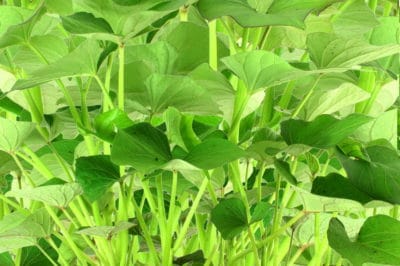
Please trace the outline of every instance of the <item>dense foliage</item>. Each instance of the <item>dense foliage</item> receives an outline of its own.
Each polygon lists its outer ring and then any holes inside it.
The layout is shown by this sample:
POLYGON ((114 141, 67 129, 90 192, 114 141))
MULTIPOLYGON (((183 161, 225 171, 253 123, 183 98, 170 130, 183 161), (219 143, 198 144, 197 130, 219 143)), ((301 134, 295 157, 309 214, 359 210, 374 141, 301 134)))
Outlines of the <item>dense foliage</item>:
POLYGON ((400 44, 399 9, 395 0, 132 0, 3 0, 0 6, 0 265, 272 265, 400 265, 400 230, 399 211, 400 195, 399 118, 399 64, 400 44))

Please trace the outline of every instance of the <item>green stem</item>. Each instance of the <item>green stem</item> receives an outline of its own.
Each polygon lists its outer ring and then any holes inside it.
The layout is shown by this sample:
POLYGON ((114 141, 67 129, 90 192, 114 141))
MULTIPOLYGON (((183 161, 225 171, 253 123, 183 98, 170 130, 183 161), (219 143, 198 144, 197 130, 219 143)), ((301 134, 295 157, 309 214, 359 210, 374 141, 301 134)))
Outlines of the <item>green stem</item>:
POLYGON ((191 207, 183 225, 179 233, 178 234, 177 240, 175 241, 173 249, 174 251, 180 248, 188 230, 193 217, 203 195, 207 188, 207 187, 209 180, 205 178, 202 183, 197 194, 195 199, 191 207))
POLYGON ((119 68, 118 73, 118 108, 123 111, 124 109, 125 89, 124 81, 125 63, 125 44, 121 43, 118 47, 119 68))
MULTIPOLYGON (((290 220, 283 226, 270 235, 270 236, 263 240, 257 243, 257 248, 261 248, 269 243, 278 237, 299 220, 307 213, 304 212, 300 212, 290 220)), ((233 263, 240 259, 244 257, 249 253, 253 251, 253 249, 248 249, 241 252, 235 256, 233 257, 231 262, 233 263)))
POLYGON ((214 70, 217 70, 218 68, 218 55, 217 36, 217 21, 215 20, 208 22, 209 32, 209 63, 210 67, 214 70))
POLYGON ((91 259, 84 253, 81 251, 72 238, 70 234, 52 208, 46 205, 44 205, 47 211, 55 223, 59 228, 65 239, 67 244, 69 245, 71 249, 77 257, 78 261, 84 265, 87 265, 87 262, 92 263, 91 259))
POLYGON ((232 119, 231 128, 228 135, 229 140, 237 144, 239 140, 240 124, 243 113, 250 98, 250 94, 248 92, 246 87, 243 82, 244 81, 239 80, 236 93, 233 114, 232 119))
POLYGON ((315 81, 313 85, 309 91, 300 103, 296 109, 293 113, 291 117, 294 118, 299 114, 301 110, 307 102, 313 93, 321 77, 321 75, 319 75, 315 81))

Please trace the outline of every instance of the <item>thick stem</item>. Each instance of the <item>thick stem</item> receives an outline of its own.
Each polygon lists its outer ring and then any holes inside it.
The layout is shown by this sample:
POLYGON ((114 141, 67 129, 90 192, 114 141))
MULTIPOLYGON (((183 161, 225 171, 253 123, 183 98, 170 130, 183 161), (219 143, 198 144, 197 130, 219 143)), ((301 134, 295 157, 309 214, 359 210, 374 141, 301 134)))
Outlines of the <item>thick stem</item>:
POLYGON ((124 110, 125 94, 124 76, 125 66, 125 44, 121 43, 118 47, 119 68, 118 73, 118 108, 123 111, 124 110))
POLYGON ((218 55, 217 36, 217 21, 215 20, 208 22, 209 32, 209 63, 210 67, 214 70, 217 70, 218 66, 218 55))

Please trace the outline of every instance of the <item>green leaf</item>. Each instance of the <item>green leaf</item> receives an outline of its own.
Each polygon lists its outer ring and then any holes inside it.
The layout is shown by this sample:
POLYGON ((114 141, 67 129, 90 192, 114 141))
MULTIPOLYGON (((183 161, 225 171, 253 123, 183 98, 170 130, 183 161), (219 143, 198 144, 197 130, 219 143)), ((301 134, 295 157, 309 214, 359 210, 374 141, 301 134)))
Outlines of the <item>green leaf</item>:
POLYGON ((310 57, 318 68, 344 69, 342 70, 348 69, 361 64, 366 63, 388 56, 398 53, 400 53, 400 45, 385 45, 379 46, 371 45, 362 40, 341 38, 333 34, 319 32, 309 34, 307 40, 307 44, 310 55, 310 57))
POLYGON ((200 0, 198 3, 198 8, 201 13, 206 19, 210 20, 225 16, 230 16, 236 20, 242 27, 252 27, 272 25, 285 25, 299 27, 303 27, 305 17, 313 10, 318 10, 336 1, 326 0, 321 1, 315 0, 305 2, 298 0, 287 1, 283 0, 276 0, 269 6, 269 1, 256 1, 260 4, 256 5, 255 1, 243 0, 200 0), (267 14, 264 13, 268 10, 267 14))
POLYGON ((224 139, 208 139, 203 142, 197 145, 190 150, 188 154, 184 159, 186 161, 202 169, 206 170, 215 168, 245 156, 247 154, 236 145, 229 141, 224 139))
POLYGON ((250 223, 250 224, 263 220, 270 215, 271 210, 272 210, 276 209, 270 204, 266 202, 260 202, 256 204, 255 203, 253 211, 252 212, 250 223))
POLYGON ((222 201, 215 206, 215 207, 211 212, 211 220, 213 224, 217 227, 217 229, 221 234, 224 239, 231 239, 238 235, 247 228, 248 224, 247 218, 246 211, 244 204, 240 199, 235 198, 231 198, 222 201))
POLYGON ((378 20, 376 18, 374 13, 367 5, 365 1, 361 0, 357 0, 353 1, 349 1, 344 8, 339 9, 339 12, 334 15, 331 20, 334 32, 338 35, 342 36, 351 37, 353 38, 358 35, 361 36, 365 33, 379 24, 378 20))
POLYGON ((111 153, 111 158, 113 162, 119 165, 130 165, 140 171, 146 172, 160 168, 163 165, 167 162, 172 159, 169 144, 166 136, 159 130, 146 123, 140 123, 125 129, 119 130, 113 142, 111 153))
POLYGON ((354 84, 345 82, 340 85, 336 88, 330 88, 321 86, 319 89, 315 90, 310 98, 304 107, 304 111, 306 114, 307 120, 313 120, 318 116, 322 114, 332 114, 345 108, 351 106, 368 98, 369 98, 370 94, 366 92, 362 89, 354 84))
POLYGON ((61 17, 62 23, 64 28, 69 32, 75 34, 99 33, 113 33, 111 26, 107 22, 107 21, 101 18, 97 18, 91 13, 80 12, 69 16, 61 17))
POLYGON ((290 184, 295 185, 298 183, 295 176, 291 173, 290 167, 288 163, 282 160, 276 159, 274 161, 274 165, 279 174, 283 176, 285 180, 289 182, 290 184))
POLYGON ((393 147, 397 147, 397 139, 398 137, 397 128, 398 110, 394 109, 386 112, 378 116, 375 120, 363 125, 354 132, 354 136, 359 140, 367 143, 368 142, 379 139, 385 139, 389 141, 393 146, 393 147))
MULTIPOLYGON (((51 266, 53 265, 51 261, 41 252, 37 246, 33 246, 29 247, 26 247, 22 248, 21 257, 21 266, 51 266)), ((54 250, 43 238, 38 241, 37 245, 39 245, 41 249, 46 251, 45 252, 54 260, 52 261, 57 261, 59 256, 59 255, 56 250, 54 250)), ((56 245, 61 242, 60 240, 55 237, 52 237, 54 242, 56 243, 56 245)))
POLYGON ((13 86, 12 90, 20 90, 30 88, 47 82, 65 77, 88 76, 92 76, 96 74, 97 70, 97 62, 101 49, 96 41, 92 40, 87 40, 82 43, 74 50, 69 54, 57 61, 47 66, 40 68, 32 73, 29 78, 18 80, 13 86), (85 57, 85 61, 81 59, 85 57))
POLYGON ((347 178, 335 173, 332 173, 325 177, 318 177, 313 181, 312 188, 311 192, 318 195, 336 198, 343 198, 357 201, 363 204, 373 200, 368 194, 364 192, 359 189, 347 178))
POLYGON ((29 122, 14 121, 0 117, 0 150, 2 150, 9 153, 18 150, 18 149, 30 135, 34 129, 34 124, 29 122))
POLYGON ((335 198, 317 195, 313 194, 308 191, 296 186, 291 186, 291 189, 295 195, 291 204, 289 208, 293 207, 297 207, 302 204, 302 210, 310 212, 348 212, 352 213, 353 212, 358 213, 356 212, 366 211, 363 205, 356 201, 347 199, 335 198))
POLYGON ((197 250, 197 251, 174 259, 173 263, 175 264, 173 265, 184 265, 190 263, 190 265, 203 265, 206 261, 202 250, 197 250))
POLYGON ((133 125, 133 121, 128 117, 126 113, 118 109, 114 109, 100 114, 96 117, 94 122, 94 126, 96 130, 96 135, 105 140, 111 143, 116 134, 116 129, 123 129, 129 127, 133 125))
POLYGON ((18 216, 14 215, 10 215, 13 217, 4 217, 4 221, 2 221, 2 224, 5 228, 0 229, 0 252, 7 251, 24 247, 36 245, 37 241, 37 238, 48 237, 50 236, 53 229, 53 221, 44 208, 43 209, 39 209, 32 214, 28 216, 23 215, 19 214, 18 216))
POLYGON ((76 233, 83 235, 94 236, 105 238, 109 240, 120 232, 125 231, 135 226, 135 224, 128 222, 122 221, 117 223, 117 225, 113 226, 97 226, 85 228, 78 231, 76 233))
POLYGON ((102 155, 98 155, 94 156, 86 157, 81 157, 76 160, 76 180, 81 186, 83 190, 84 194, 91 203, 95 201, 105 194, 108 189, 116 182, 120 180, 119 170, 118 166, 114 164, 110 161, 110 156, 102 155))
POLYGON ((353 133, 360 126, 372 120, 372 118, 358 114, 352 114, 340 120, 328 115, 323 115, 319 116, 314 120, 310 122, 299 120, 291 119, 281 122, 281 134, 284 139, 289 145, 294 144, 303 144, 322 149, 328 148, 336 145, 341 141, 353 133))
POLYGON ((284 83, 302 76, 309 75, 311 72, 302 71, 293 67, 285 60, 271 52, 259 50, 251 51, 233 55, 222 59, 222 61, 232 72, 245 82, 247 88, 254 92, 260 89, 277 85, 284 83))
POLYGON ((361 228, 356 240, 354 242, 350 240, 342 223, 336 218, 332 218, 329 224, 328 235, 329 245, 345 258, 349 260, 354 266, 361 266, 366 262, 393 265, 400 265, 400 257, 399 253, 400 247, 400 222, 397 220, 388 216, 382 215, 376 215, 367 219, 361 228))
POLYGON ((391 203, 400 203, 400 159, 396 150, 383 146, 375 146, 366 147, 366 154, 370 161, 359 159, 351 159, 339 153, 339 158, 343 166, 347 173, 349 180, 359 189, 368 194, 375 199, 387 201, 391 203))
POLYGON ((0 254, 0 265, 7 266, 14 266, 14 263, 12 258, 9 252, 4 252, 0 254))
POLYGON ((35 25, 45 13, 45 9, 42 5, 42 7, 38 8, 36 12, 27 20, 19 24, 9 26, 7 30, 0 38, 0 49, 13 45, 28 43, 31 36, 32 31, 35 25))
POLYGON ((147 79, 145 83, 147 87, 146 93, 143 98, 138 100, 145 108, 149 108, 152 114, 159 114, 164 112, 169 107, 173 107, 182 112, 201 115, 214 115, 219 113, 218 105, 216 104, 207 90, 201 87, 188 77, 176 76, 169 75, 153 74, 147 79))
POLYGON ((33 188, 25 188, 18 190, 13 190, 9 191, 6 195, 8 197, 15 197, 19 198, 39 201, 49 205, 61 208, 67 207, 70 202, 78 195, 82 194, 82 189, 79 184, 73 183, 69 183, 62 185, 52 185, 33 188))
MULTIPOLYGON (((166 42, 174 48, 178 53, 174 66, 175 73, 186 73, 193 70, 200 65, 209 62, 209 31, 207 27, 202 26, 189 22, 179 22, 181 23, 172 24, 159 32, 155 37, 155 40, 161 40, 166 42)), ((225 44, 217 37, 217 53, 219 58, 229 55, 229 51, 225 44)))
POLYGON ((9 27, 15 25, 20 24, 31 17, 33 13, 32 10, 29 10, 16 6, 1 5, 0 8, 0 21, 2 22, 0 25, 0 35, 2 35, 7 31, 9 27))

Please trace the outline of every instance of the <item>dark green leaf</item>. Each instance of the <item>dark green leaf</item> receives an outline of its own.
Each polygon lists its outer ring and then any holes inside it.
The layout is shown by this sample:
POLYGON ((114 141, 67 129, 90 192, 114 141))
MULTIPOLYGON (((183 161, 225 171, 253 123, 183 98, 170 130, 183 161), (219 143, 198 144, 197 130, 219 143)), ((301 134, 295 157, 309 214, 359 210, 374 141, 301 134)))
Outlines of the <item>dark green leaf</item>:
POLYGON ((222 201, 212 210, 211 215, 211 220, 221 234, 224 239, 231 239, 238 235, 248 227, 248 223, 245 206, 241 200, 236 198, 231 198, 222 201))
POLYGON ((288 163, 282 160, 276 159, 274 161, 274 165, 279 174, 283 176, 285 180, 289 182, 290 184, 295 185, 298 183, 295 176, 291 173, 290 167, 288 163))
POLYGON ((197 145, 190 150, 188 154, 184 159, 188 162, 202 169, 212 169, 223 165, 230 162, 238 159, 245 156, 247 154, 236 145, 229 141, 224 139, 208 139, 203 142, 197 145))
POLYGON ((0 265, 5 266, 14 266, 14 263, 12 258, 9 252, 4 252, 0 254, 0 265))
POLYGON ((102 155, 98 155, 94 156, 86 157, 81 157, 77 159, 76 164, 76 180, 81 186, 83 190, 84 194, 88 199, 91 202, 95 201, 105 194, 108 189, 116 182, 120 180, 119 170, 118 166, 114 164, 110 161, 110 156, 102 155))
POLYGON ((377 146, 371 146, 366 148, 366 152, 368 160, 358 159, 359 158, 353 159, 349 158, 339 153, 339 158, 344 167, 351 182, 354 186, 368 194, 375 199, 382 200, 397 204, 400 203, 400 159, 397 151, 387 147, 375 145, 377 146))
POLYGON ((111 156, 112 161, 119 165, 130 165, 137 169, 137 170, 146 172, 160 167, 167 162, 172 159, 169 144, 166 136, 159 130, 146 123, 140 123, 128 128, 119 130, 112 145, 111 156))
POLYGON ((76 34, 99 33, 113 33, 111 26, 105 20, 101 18, 97 18, 91 13, 80 12, 69 16, 61 17, 62 23, 64 28, 71 33, 76 34))
POLYGON ((350 240, 342 223, 336 218, 331 219, 328 230, 328 238, 330 246, 347 259, 355 266, 362 266, 365 262, 373 263, 395 265, 400 265, 400 257, 399 253, 400 247, 400 222, 397 220, 388 216, 382 215, 376 215, 367 219, 361 228, 356 241, 354 243, 350 240))
POLYGON ((281 0, 275 0, 269 7, 267 1, 258 1, 263 4, 259 6, 249 5, 249 0, 199 0, 198 7, 201 13, 206 19, 210 20, 224 16, 231 16, 241 25, 245 27, 252 27, 272 25, 286 25, 298 27, 303 27, 303 21, 308 14, 313 10, 317 10, 322 8, 335 1, 329 0, 325 0, 321 1, 315 0, 305 2, 301 0, 293 0, 289 1, 281 0), (267 14, 264 13, 268 10, 267 14))
POLYGON ((206 260, 205 258, 202 250, 198 250, 194 252, 177 258, 173 260, 174 265, 184 265, 188 263, 200 264, 202 265, 204 264, 206 260))
POLYGON ((266 202, 260 202, 256 204, 252 212, 250 224, 254 223, 258 221, 264 220, 266 217, 270 215, 271 210, 275 209, 274 208, 272 205, 266 202))
POLYGON ((318 195, 337 198, 342 198, 354 200, 364 204, 368 202, 374 200, 368 194, 358 189, 355 185, 351 183, 349 179, 335 173, 332 173, 325 177, 318 177, 313 181, 312 188, 311 192, 318 195))
POLYGON ((129 127, 133 125, 133 121, 128 117, 126 113, 118 109, 114 109, 100 114, 95 118, 94 125, 96 130, 97 136, 111 143, 116 134, 116 129, 123 129, 129 127))
POLYGON ((323 149, 337 145, 341 141, 353 133, 360 126, 372 120, 372 118, 359 114, 352 114, 340 120, 328 115, 323 115, 319 116, 314 120, 310 122, 299 120, 290 119, 281 123, 281 135, 288 144, 303 144, 323 149))

